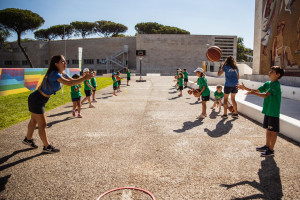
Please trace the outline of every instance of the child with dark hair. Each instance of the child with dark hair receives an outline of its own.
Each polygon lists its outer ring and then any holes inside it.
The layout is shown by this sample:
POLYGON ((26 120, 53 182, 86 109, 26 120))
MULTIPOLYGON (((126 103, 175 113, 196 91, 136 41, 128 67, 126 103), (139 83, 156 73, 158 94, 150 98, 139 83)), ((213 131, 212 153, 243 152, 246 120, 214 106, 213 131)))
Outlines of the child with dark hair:
POLYGON ((69 86, 73 86, 81 83, 85 80, 90 79, 95 76, 94 74, 86 73, 82 78, 74 79, 70 78, 65 74, 66 64, 67 64, 65 59, 63 55, 52 56, 49 67, 41 84, 38 89, 30 94, 28 98, 28 106, 31 113, 31 118, 28 127, 27 135, 23 141, 24 144, 28 145, 33 148, 38 148, 33 139, 32 140, 33 134, 37 124, 38 124, 38 132, 44 146, 43 148, 43 152, 50 153, 56 153, 60 151, 58 148, 56 148, 49 143, 46 130, 46 125, 47 125, 45 112, 44 109, 46 104, 51 96, 61 89, 61 84, 69 86))
MULTIPOLYGON (((76 115, 76 111, 75 110, 77 106, 78 115, 78 118, 82 118, 82 116, 80 112, 81 110, 81 96, 82 96, 80 91, 81 87, 81 84, 76 84, 78 85, 71 86, 71 96, 73 104, 73 106, 72 115, 74 116, 76 115)), ((77 79, 81 77, 80 76, 76 74, 75 73, 72 77, 73 79, 77 79)))
POLYGON ((119 77, 118 83, 117 92, 123 92, 120 90, 121 80, 121 74, 118 70, 117 75, 118 79, 119 77))
POLYGON ((113 95, 117 96, 116 91, 118 87, 118 82, 116 77, 118 76, 114 73, 112 74, 113 86, 113 95))
POLYGON ((231 116, 234 118, 238 118, 237 105, 236 101, 235 100, 236 92, 237 94, 238 90, 236 87, 237 83, 238 85, 239 77, 239 70, 238 68, 235 60, 234 57, 230 56, 228 57, 227 57, 223 65, 220 63, 219 71, 218 72, 218 76, 221 76, 225 71, 225 78, 224 97, 224 104, 223 102, 224 108, 224 113, 222 116, 223 119, 227 119, 228 118, 227 111, 227 104, 229 95, 231 92, 231 99, 234 111, 234 114, 231 116))
POLYGON ((185 89, 187 87, 188 79, 188 74, 189 74, 185 68, 183 73, 184 77, 184 83, 185 89))
MULTIPOLYGON (((94 87, 91 85, 91 81, 88 79, 89 80, 85 80, 84 83, 84 89, 86 97, 81 101, 81 105, 82 104, 87 100, 88 100, 89 106, 89 108, 96 108, 94 107, 96 106, 92 105, 91 98, 91 91, 94 87)), ((87 68, 86 67, 83 71, 83 74, 89 73, 89 69, 87 68)))
MULTIPOLYGON (((96 103, 97 101, 95 97, 96 90, 97 86, 96 78, 94 77, 93 77, 90 82, 91 82, 92 88, 93 86, 92 91, 92 102, 96 103)), ((96 71, 94 71, 95 76, 96 75, 96 71)))
POLYGON ((180 92, 181 93, 177 96, 182 97, 183 83, 183 74, 184 73, 180 72, 178 74, 178 78, 177 82, 178 80, 178 85, 180 92))
POLYGON ((274 156, 274 148, 276 141, 278 132, 280 131, 279 122, 280 111, 281 101, 281 88, 280 84, 278 80, 284 75, 284 71, 281 67, 277 66, 273 66, 269 72, 270 81, 265 82, 262 86, 255 90, 245 87, 243 83, 241 85, 237 85, 238 89, 247 90, 247 95, 252 94, 264 98, 263 107, 262 113, 265 114, 263 124, 263 126, 266 130, 266 143, 264 146, 256 148, 257 151, 262 152, 261 155, 263 157, 270 156, 274 156))

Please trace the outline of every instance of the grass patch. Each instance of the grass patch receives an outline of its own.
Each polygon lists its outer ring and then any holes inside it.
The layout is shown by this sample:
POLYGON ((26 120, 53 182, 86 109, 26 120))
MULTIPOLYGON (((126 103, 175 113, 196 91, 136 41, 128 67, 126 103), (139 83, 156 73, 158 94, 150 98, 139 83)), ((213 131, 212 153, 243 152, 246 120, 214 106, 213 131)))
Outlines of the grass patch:
MULTIPOLYGON (((18 123, 30 118, 30 113, 28 110, 28 96, 34 91, 32 91, 4 96, 0 96, 0 120, 1 118, 0 125, 0 130, 4 129, 10 126, 18 123)), ((68 102, 71 102, 71 86, 63 86, 63 90, 62 89, 57 92, 56 95, 51 95, 51 97, 46 105, 45 110, 47 111, 62 105, 68 102), (62 92, 63 91, 63 95, 62 92)), ((99 90, 109 86, 113 83, 111 77, 97 77, 97 90, 99 90)), ((83 84, 82 85, 81 92, 82 96, 85 96, 83 84)))

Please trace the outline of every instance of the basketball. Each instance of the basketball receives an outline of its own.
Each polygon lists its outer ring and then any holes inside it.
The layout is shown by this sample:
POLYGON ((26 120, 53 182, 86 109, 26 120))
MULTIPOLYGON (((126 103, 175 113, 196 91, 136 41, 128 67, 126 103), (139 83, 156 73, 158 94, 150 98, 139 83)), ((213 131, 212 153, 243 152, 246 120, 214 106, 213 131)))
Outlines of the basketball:
POLYGON ((176 76, 173 77, 176 79, 178 79, 178 77, 176 76))
POLYGON ((200 97, 200 89, 195 90, 193 91, 193 95, 196 97, 200 97))
POLYGON ((192 90, 191 90, 189 90, 187 91, 190 96, 193 92, 192 90))
POLYGON ((230 112, 234 112, 234 110, 233 106, 231 106, 228 108, 230 112))
POLYGON ((206 56, 208 60, 212 62, 216 62, 220 60, 222 55, 222 50, 217 46, 212 46, 210 47, 209 47, 206 53, 206 56))
POLYGON ((117 79, 117 81, 121 80, 121 79, 118 75, 116 79, 117 79))

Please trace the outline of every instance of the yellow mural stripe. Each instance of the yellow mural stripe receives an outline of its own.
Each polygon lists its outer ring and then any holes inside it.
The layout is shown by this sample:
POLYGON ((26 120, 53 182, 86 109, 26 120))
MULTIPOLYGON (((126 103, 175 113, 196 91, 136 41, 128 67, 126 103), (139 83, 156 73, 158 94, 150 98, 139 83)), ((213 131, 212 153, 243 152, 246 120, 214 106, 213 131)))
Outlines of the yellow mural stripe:
POLYGON ((34 80, 38 81, 43 75, 24 75, 24 80, 28 80, 26 79, 30 80, 34 80))
POLYGON ((26 88, 18 88, 20 89, 16 89, 4 91, 0 91, 0 96, 3 96, 13 94, 21 93, 31 91, 26 88))

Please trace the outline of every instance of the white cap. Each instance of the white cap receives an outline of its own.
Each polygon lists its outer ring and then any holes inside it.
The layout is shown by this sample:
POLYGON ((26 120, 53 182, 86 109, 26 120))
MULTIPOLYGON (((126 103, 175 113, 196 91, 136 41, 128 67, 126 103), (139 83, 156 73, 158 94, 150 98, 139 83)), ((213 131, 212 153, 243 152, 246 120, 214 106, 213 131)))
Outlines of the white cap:
POLYGON ((199 67, 193 72, 202 72, 203 73, 204 72, 203 68, 199 67))
POLYGON ((88 68, 84 68, 83 72, 89 72, 89 69, 88 68))
POLYGON ((177 71, 182 71, 181 67, 180 69, 179 67, 177 71))

